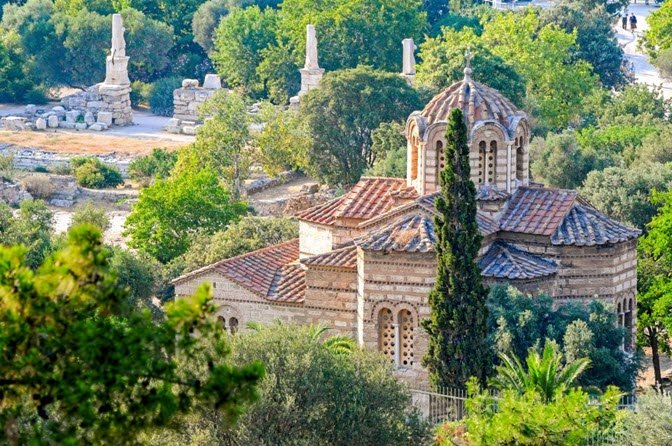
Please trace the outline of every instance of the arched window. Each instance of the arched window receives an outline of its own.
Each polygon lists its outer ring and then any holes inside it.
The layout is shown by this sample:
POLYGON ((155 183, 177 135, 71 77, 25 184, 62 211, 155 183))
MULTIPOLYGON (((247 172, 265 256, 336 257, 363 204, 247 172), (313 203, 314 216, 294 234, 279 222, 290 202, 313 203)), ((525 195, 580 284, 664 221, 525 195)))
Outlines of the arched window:
POLYGON ((419 146, 417 138, 413 137, 411 141, 411 167, 410 165, 411 171, 411 179, 415 180, 418 176, 418 156, 419 146))
POLYGON ((488 170, 487 182, 494 184, 496 180, 496 170, 497 148, 497 142, 493 140, 490 144, 487 161, 487 172, 488 170))
POLYGON ((524 155, 524 140, 523 136, 516 139, 516 145, 515 143, 516 153, 516 178, 522 182, 525 178, 526 174, 525 170, 524 155))
POLYGON ((436 142, 436 152, 437 182, 440 174, 440 172, 445 168, 445 163, 444 144, 440 140, 436 142))
POLYGON ((414 337, 413 316, 409 310, 402 310, 399 312, 400 340, 400 356, 399 365, 403 367, 411 367, 414 363, 414 355, 413 351, 414 347, 414 337))
POLYGON ((486 170, 487 172, 486 165, 486 146, 487 146, 485 141, 479 141, 479 153, 478 176, 478 180, 479 184, 486 183, 486 170))
POLYGON ((225 317, 221 316, 218 316, 217 319, 218 321, 221 325, 224 331, 226 331, 227 330, 226 321, 225 317))
POLYGON ((392 310, 388 308, 384 308, 379 312, 378 321, 379 343, 379 350, 392 361, 396 363, 396 333, 392 310))
POLYGON ((237 318, 233 317, 232 316, 229 320, 229 325, 231 334, 236 334, 238 330, 238 327, 239 323, 237 318))

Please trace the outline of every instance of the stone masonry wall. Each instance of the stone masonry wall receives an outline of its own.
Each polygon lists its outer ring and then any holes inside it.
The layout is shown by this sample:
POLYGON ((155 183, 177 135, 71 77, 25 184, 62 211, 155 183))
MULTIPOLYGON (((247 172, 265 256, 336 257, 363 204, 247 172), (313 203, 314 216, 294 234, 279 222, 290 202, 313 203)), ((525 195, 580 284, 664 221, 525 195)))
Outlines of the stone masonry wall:
POLYGON ((199 117, 199 107, 221 88, 221 81, 218 75, 211 74, 206 75, 203 87, 199 87, 199 82, 195 79, 187 79, 183 80, 181 88, 174 90, 173 95, 174 112, 173 117, 166 127, 166 131, 172 133, 181 133, 194 135, 199 127, 202 123, 199 117))

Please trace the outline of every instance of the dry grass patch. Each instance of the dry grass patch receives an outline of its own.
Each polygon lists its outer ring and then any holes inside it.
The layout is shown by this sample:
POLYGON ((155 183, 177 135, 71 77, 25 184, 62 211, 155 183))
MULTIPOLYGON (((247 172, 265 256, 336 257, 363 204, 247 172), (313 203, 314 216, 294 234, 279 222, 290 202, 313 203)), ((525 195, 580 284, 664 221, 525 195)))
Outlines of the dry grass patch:
POLYGON ((18 132, 0 131, 0 143, 6 143, 63 154, 103 154, 113 152, 129 155, 144 155, 150 153, 153 148, 158 147, 173 149, 185 146, 186 142, 133 138, 86 133, 44 132, 18 132))

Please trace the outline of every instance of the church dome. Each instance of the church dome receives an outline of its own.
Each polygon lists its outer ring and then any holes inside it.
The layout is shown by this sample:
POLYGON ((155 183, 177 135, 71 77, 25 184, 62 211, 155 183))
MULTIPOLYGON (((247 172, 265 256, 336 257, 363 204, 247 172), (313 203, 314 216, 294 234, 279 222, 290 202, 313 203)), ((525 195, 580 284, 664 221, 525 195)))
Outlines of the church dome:
POLYGON ((452 109, 459 108, 463 111, 469 127, 473 128, 475 123, 482 121, 495 121, 502 125, 505 129, 509 130, 516 118, 525 115, 512 102, 496 90, 473 80, 467 73, 463 80, 456 82, 433 98, 421 112, 420 116, 425 118, 427 127, 437 122, 446 121, 452 109))

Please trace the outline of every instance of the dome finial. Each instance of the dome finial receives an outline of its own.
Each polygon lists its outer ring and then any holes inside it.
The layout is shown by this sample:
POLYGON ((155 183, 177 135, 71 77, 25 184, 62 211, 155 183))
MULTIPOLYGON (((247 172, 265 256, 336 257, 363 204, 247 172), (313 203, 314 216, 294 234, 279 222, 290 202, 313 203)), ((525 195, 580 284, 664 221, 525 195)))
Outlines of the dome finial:
POLYGON ((471 75, 473 71, 471 67, 472 54, 471 51, 470 46, 468 46, 466 51, 465 54, 466 65, 464 69, 464 81, 467 82, 471 80, 471 75))

